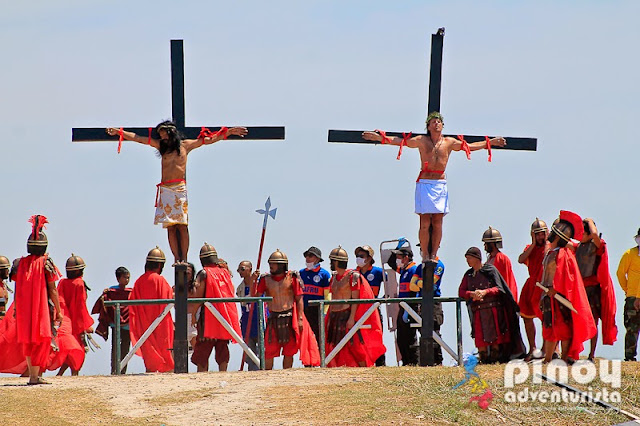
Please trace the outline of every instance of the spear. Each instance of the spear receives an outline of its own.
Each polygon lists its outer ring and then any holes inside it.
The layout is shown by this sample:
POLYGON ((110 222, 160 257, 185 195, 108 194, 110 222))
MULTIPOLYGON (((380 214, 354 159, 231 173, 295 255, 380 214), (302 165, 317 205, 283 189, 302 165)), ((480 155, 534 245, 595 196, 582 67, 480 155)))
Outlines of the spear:
MULTIPOLYGON (((265 203, 265 208, 263 209, 256 210, 256 212, 264 216, 260 243, 259 248, 258 258, 256 266, 256 270, 260 269, 262 255, 268 219, 270 217, 275 220, 277 208, 271 209, 270 195, 265 203)), ((248 340, 250 334, 253 316, 254 307, 254 303, 250 304, 247 326, 245 331, 244 340, 248 340)), ((240 371, 243 371, 246 355, 246 354, 243 350, 243 354, 240 367, 240 371)), ((255 289, 256 281, 252 284, 255 289)), ((261 303, 260 301, 255 303, 261 303)))

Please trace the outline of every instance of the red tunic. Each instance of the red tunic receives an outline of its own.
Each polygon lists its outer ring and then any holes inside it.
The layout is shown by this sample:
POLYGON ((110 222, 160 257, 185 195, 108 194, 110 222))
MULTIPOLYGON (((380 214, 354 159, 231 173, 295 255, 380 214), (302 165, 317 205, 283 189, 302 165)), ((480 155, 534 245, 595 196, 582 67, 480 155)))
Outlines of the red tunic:
MULTIPOLYGON (((96 302, 91 312, 93 314, 99 314, 98 321, 99 324, 95 331, 95 332, 106 340, 108 339, 110 324, 114 324, 115 318, 115 307, 111 306, 108 307, 104 305, 104 301, 121 300, 128 300, 132 289, 127 287, 123 289, 119 287, 105 289, 102 295, 96 302)), ((121 326, 129 324, 129 306, 120 306, 120 320, 121 326)))
MULTIPOLYGON (((553 281, 553 288, 567 298, 572 304, 577 312, 571 311, 572 322, 571 339, 571 345, 568 352, 568 356, 573 359, 579 359, 580 354, 584 348, 583 343, 595 336, 597 332, 578 266, 573 251, 566 247, 558 250, 556 261, 556 270, 553 281)), ((560 316, 560 312, 554 312, 554 315, 560 316)))
POLYGON ((72 370, 77 371, 81 369, 85 359, 85 352, 83 343, 80 338, 80 334, 73 333, 73 322, 70 315, 70 311, 63 297, 59 296, 60 304, 64 317, 62 323, 57 331, 57 335, 55 340, 58 347, 58 351, 52 352, 50 360, 47 369, 50 370, 56 370, 66 363, 72 370))
MULTIPOLYGON (((229 271, 218 266, 205 266, 206 277, 205 298, 231 298, 235 297, 234 285, 233 285, 229 271)), ((221 324, 210 311, 206 306, 204 309, 204 337, 210 339, 235 340, 231 335, 221 324)), ((212 305, 226 320, 231 325, 238 335, 242 336, 238 316, 237 304, 233 302, 228 302, 224 303, 213 303, 212 305)))
MULTIPOLYGON (((170 350, 173 346, 174 332, 174 326, 170 315, 167 315, 143 344, 137 354, 143 357, 147 372, 167 372, 174 370, 174 361, 170 350)), ((171 288, 166 280, 160 275, 154 272, 145 272, 135 283, 129 300, 152 299, 170 299, 174 297, 171 288)), ((155 319, 162 313, 166 305, 155 304, 157 305, 146 305, 130 306, 129 317, 131 342, 134 346, 138 340, 155 319)))
POLYGON ((78 338, 83 333, 93 325, 94 321, 88 311, 86 303, 87 295, 84 281, 82 277, 71 279, 61 279, 58 285, 58 294, 65 302, 67 310, 64 316, 68 315, 71 321, 71 333, 78 338))
POLYGON ((616 309, 616 302, 613 284, 610 273, 609 268, 608 250, 605 241, 601 239, 603 251, 600 262, 598 266, 596 275, 601 288, 601 307, 602 329, 602 336, 603 344, 608 345, 613 345, 617 339, 617 327, 615 321, 616 309))
POLYGON ((507 255, 499 251, 496 256, 491 258, 486 262, 494 265, 498 271, 502 276, 506 282, 511 292, 516 303, 518 302, 518 293, 516 280, 512 269, 512 265, 510 260, 507 255))
MULTIPOLYGON (((540 246, 536 245, 527 259, 525 263, 528 269, 529 276, 522 288, 518 304, 519 304, 521 316, 525 318, 532 318, 537 317, 541 319, 542 315, 539 304, 542 291, 535 283, 542 281, 543 267, 543 261, 546 249, 546 245, 540 246)), ((531 246, 527 245, 525 251, 531 246)))
MULTIPOLYGON (((356 335, 352 339, 353 345, 356 346, 356 352, 362 351, 365 355, 366 366, 373 366, 378 358, 386 352, 386 348, 383 342, 382 331, 382 326, 380 317, 375 310, 363 324, 371 327, 358 330, 364 342, 362 344, 356 335)), ((351 343, 348 343, 327 366, 332 367, 349 366, 354 367, 358 367, 358 361, 347 347, 351 343)), ((371 299, 375 298, 368 282, 362 275, 358 273, 359 279, 354 280, 352 275, 351 290, 359 292, 358 299, 371 299)), ((373 304, 358 304, 354 320, 357 322, 373 304)), ((334 347, 332 344, 327 343, 325 352, 327 356, 334 347)), ((328 317, 325 317, 325 325, 328 321, 328 317)), ((342 277, 335 277, 332 279, 342 279, 342 277)), ((346 273, 352 272, 349 269, 346 273)))

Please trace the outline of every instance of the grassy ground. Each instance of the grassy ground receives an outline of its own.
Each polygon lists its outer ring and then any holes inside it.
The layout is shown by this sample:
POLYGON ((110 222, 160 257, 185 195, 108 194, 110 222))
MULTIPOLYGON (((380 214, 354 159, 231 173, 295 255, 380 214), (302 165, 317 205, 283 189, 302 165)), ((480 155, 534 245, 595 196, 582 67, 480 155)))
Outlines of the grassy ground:
MULTIPOLYGON (((55 378, 52 385, 32 387, 17 385, 24 380, 8 379, 0 383, 2 406, 0 410, 0 424, 24 425, 39 424, 72 425, 98 424, 121 425, 156 424, 313 424, 317 425, 340 424, 456 424, 471 425, 499 424, 546 425, 610 425, 626 421, 626 417, 589 403, 572 403, 506 402, 503 381, 504 366, 479 366, 476 371, 487 383, 494 396, 488 410, 468 401, 472 394, 469 384, 452 389, 464 376, 463 369, 444 367, 422 368, 395 367, 368 369, 315 369, 246 373, 235 372, 182 375, 169 374, 116 377, 55 378)), ((640 370, 637 363, 623 363, 622 371, 621 402, 614 405, 640 416, 640 389, 640 370)), ((534 385, 528 381, 511 389, 517 393, 527 387, 530 392, 560 389, 547 383, 534 385)), ((612 386, 597 381, 588 385, 594 390, 612 386)), ((587 390, 588 386, 569 382, 572 386, 587 390)))

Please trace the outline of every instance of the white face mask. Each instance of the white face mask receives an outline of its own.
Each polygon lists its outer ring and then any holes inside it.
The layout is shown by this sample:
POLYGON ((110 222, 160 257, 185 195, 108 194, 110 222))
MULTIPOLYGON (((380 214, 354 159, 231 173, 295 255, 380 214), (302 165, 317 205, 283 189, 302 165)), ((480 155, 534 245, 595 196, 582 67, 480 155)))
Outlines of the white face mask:
POLYGON ((312 263, 306 262, 306 268, 310 270, 315 269, 315 263, 312 263))
POLYGON ((358 267, 362 267, 365 266, 366 262, 365 259, 358 257, 356 257, 356 263, 358 267))
POLYGON ((403 268, 404 266, 404 264, 402 260, 396 260, 396 266, 399 268, 403 268))
POLYGON ((635 238, 636 243, 639 247, 640 245, 640 236, 638 236, 636 237, 635 238))

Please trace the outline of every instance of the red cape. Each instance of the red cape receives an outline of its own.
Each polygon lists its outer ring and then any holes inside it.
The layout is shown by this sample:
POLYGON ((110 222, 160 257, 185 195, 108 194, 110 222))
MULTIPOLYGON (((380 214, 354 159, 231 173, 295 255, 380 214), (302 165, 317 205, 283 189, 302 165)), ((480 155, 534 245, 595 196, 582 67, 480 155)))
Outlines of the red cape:
MULTIPOLYGON (((227 270, 218 266, 205 266, 206 277, 205 298, 232 298, 236 297, 230 274, 227 270)), ((205 318, 204 337, 214 339, 231 340, 236 343, 231 335, 221 324, 210 311, 207 307, 203 307, 205 318)), ((239 324, 237 304, 234 302, 227 302, 225 303, 212 303, 212 305, 226 320, 231 325, 238 335, 242 336, 242 332, 239 324)))
MULTIPOLYGON (((366 355, 366 365, 370 367, 375 364, 375 361, 386 352, 386 348, 383 342, 381 318, 375 310, 363 324, 371 327, 360 330, 364 343, 366 355)), ((340 361, 337 362, 335 357, 328 365, 328 367, 348 366, 353 367, 357 367, 358 363, 348 351, 340 350, 340 361)), ((375 298, 368 282, 361 273, 359 276, 359 299, 371 299, 375 298)), ((359 304, 356 309, 355 320, 357 322, 373 304, 359 304)), ((327 345, 326 355, 334 347, 327 345)), ((325 324, 328 324, 328 315, 325 319, 325 324)))
POLYGON ((617 334, 618 330, 615 322, 616 308, 616 302, 613 284, 609 269, 608 251, 605 240, 601 240, 604 247, 603 253, 598 267, 596 275, 601 288, 601 308, 602 330, 602 336, 603 344, 608 345, 613 345, 617 339, 617 334))
POLYGON ((49 312, 47 286, 44 267, 47 257, 31 255, 21 258, 16 276, 15 304, 17 332, 17 343, 36 344, 50 342, 52 336, 51 327, 51 321, 49 312))
POLYGON ((79 338, 79 334, 72 333, 72 320, 64 298, 60 297, 60 304, 64 317, 62 323, 57 331, 56 342, 60 351, 55 352, 51 351, 51 358, 47 370, 55 370, 66 364, 72 369, 76 371, 80 370, 84 362, 86 353, 84 347, 79 338))
POLYGON ((595 336, 597 332, 584 286, 574 253, 570 248, 560 248, 556 260, 556 270, 553 282, 553 288, 567 298, 573 305, 577 313, 571 311, 572 319, 573 335, 568 353, 569 358, 577 360, 580 354, 584 348, 583 343, 595 336))
POLYGON ((0 373, 21 374, 27 370, 27 363, 17 342, 17 329, 16 320, 14 316, 15 310, 15 303, 12 303, 9 307, 4 318, 0 322, 0 373))
POLYGON ((505 280, 513 296, 516 303, 518 302, 518 293, 516 280, 512 269, 512 265, 510 260, 507 255, 501 252, 498 252, 492 263, 505 280))
POLYGON ((64 299, 66 306, 65 318, 68 316, 71 322, 71 334, 78 336, 92 326, 94 322, 88 311, 86 302, 87 298, 87 294, 84 281, 82 277, 71 279, 61 279, 58 284, 58 293, 60 298, 64 299))
MULTIPOLYGON (((174 361, 170 350, 173 346, 174 332, 174 326, 170 315, 167 315, 141 347, 137 354, 143 357, 146 369, 151 372, 167 372, 174 370, 174 361)), ((171 288, 166 280, 156 272, 145 272, 135 283, 129 300, 150 299, 170 299, 174 297, 171 288)), ((129 318, 131 342, 133 347, 139 339, 153 321, 162 313, 166 305, 146 305, 130 306, 129 318)))

